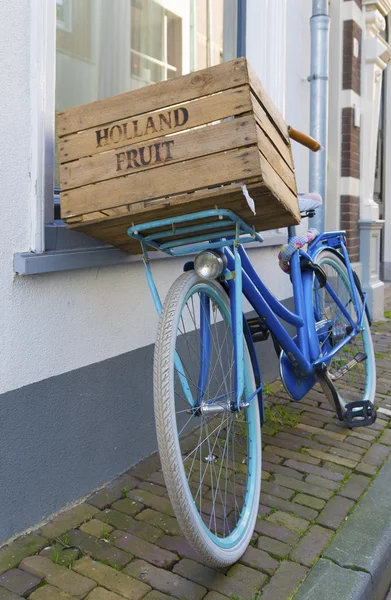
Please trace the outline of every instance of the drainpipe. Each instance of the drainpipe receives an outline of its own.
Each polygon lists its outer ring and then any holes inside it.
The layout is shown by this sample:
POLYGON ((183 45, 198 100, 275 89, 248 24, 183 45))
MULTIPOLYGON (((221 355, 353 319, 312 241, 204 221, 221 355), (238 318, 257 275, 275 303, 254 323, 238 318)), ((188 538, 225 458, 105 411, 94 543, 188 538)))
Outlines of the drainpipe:
MULTIPOLYGON (((312 9, 312 16, 310 20, 311 36, 311 73, 308 79, 310 83, 310 135, 321 143, 323 150, 316 153, 310 152, 310 165, 309 186, 310 192, 316 192, 320 194, 325 202, 326 198, 326 168, 327 154, 326 150, 328 114, 328 74, 329 44, 329 33, 330 19, 328 13, 328 0, 313 0, 312 9)), ((315 217, 310 220, 311 227, 315 227, 320 231, 324 231, 324 205, 317 210, 315 217)))

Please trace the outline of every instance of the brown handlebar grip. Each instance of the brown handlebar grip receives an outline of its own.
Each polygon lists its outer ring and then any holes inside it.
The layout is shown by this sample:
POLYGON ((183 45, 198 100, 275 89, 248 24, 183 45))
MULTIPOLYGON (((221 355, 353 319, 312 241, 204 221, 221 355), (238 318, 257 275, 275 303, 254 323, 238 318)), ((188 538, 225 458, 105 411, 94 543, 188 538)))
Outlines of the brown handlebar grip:
POLYGON ((288 131, 290 138, 303 145, 307 147, 311 150, 315 152, 319 151, 321 148, 321 144, 313 138, 289 126, 288 131))

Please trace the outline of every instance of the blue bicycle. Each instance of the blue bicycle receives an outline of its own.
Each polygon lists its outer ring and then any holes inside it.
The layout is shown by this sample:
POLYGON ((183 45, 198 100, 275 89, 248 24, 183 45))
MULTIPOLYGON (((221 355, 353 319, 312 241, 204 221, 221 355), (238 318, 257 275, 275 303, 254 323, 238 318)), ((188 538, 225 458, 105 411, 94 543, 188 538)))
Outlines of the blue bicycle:
MULTIPOLYGON (((258 512, 261 482, 261 424, 263 420, 263 400, 261 374, 254 344, 271 335, 279 358, 281 378, 292 400, 299 401, 318 381, 339 418, 350 427, 370 425, 376 418, 374 403, 376 380, 374 353, 366 297, 350 264, 343 231, 321 233, 314 238, 297 236, 294 227, 288 228, 289 243, 285 253, 284 268, 290 271, 295 308, 293 312, 284 307, 266 287, 254 269, 244 248, 247 242, 262 241, 262 237, 230 210, 210 210, 130 227, 128 234, 141 242, 148 281, 160 317, 154 359, 154 400, 157 436, 163 472, 170 499, 180 525, 189 542, 212 567, 228 566, 239 559, 250 542, 258 512), (162 306, 151 272, 147 246, 175 255, 197 255, 184 265, 184 273, 173 283, 162 306), (243 295, 256 312, 257 318, 246 319, 242 305, 243 295), (296 327, 296 335, 292 340, 279 319, 296 327)), ((313 216, 317 198, 304 196, 302 216, 313 216)))

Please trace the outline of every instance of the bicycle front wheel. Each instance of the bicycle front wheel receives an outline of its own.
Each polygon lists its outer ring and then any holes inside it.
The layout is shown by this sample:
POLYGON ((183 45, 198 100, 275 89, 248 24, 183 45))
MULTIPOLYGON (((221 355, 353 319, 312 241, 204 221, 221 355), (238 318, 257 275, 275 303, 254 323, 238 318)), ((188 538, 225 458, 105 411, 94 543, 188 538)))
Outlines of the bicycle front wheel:
MULTIPOLYGON (((340 378, 333 382, 337 391, 342 405, 355 401, 368 400, 373 404, 375 399, 376 381, 376 369, 374 351, 369 323, 366 315, 364 313, 363 330, 339 351, 331 360, 328 366, 329 372, 333 374, 353 359, 359 353, 366 354, 366 359, 355 366, 340 378)), ((333 347, 346 337, 351 324, 325 287, 320 287, 318 280, 314 277, 313 297, 315 320, 322 354, 326 355, 333 347)), ((355 323, 357 319, 353 302, 353 293, 345 264, 335 253, 327 250, 322 250, 315 260, 326 272, 328 282, 355 323)), ((356 287, 358 300, 361 302, 359 291, 356 287)))
POLYGON ((251 397, 256 389, 250 359, 245 346, 244 374, 245 390, 243 400, 249 399, 248 406, 239 412, 232 412, 230 408, 235 396, 235 360, 229 301, 226 293, 218 283, 201 279, 193 272, 187 272, 178 278, 169 291, 159 321, 154 361, 154 402, 157 436, 162 468, 170 500, 182 530, 191 545, 212 567, 228 566, 239 559, 250 542, 258 512, 261 472, 261 441, 258 396, 251 397))

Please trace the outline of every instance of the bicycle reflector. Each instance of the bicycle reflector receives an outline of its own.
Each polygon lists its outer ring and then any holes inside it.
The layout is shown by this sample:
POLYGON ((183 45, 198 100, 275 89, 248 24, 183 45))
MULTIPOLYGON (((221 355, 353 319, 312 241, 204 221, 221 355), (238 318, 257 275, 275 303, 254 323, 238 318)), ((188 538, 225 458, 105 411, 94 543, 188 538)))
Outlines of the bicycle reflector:
POLYGON ((207 279, 216 279, 221 276, 223 272, 227 267, 227 259, 225 255, 221 250, 207 250, 203 251, 196 256, 194 260, 194 271, 201 277, 207 279))

